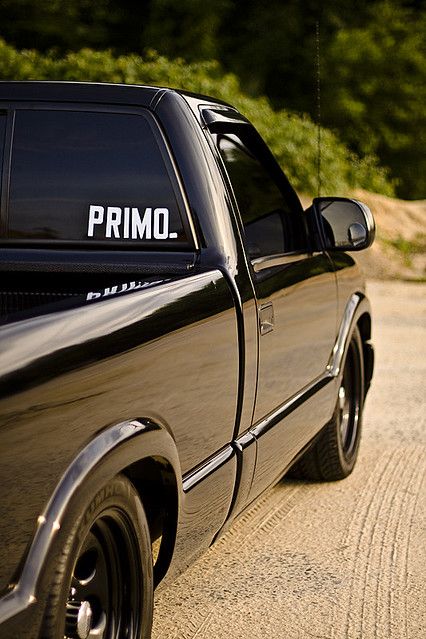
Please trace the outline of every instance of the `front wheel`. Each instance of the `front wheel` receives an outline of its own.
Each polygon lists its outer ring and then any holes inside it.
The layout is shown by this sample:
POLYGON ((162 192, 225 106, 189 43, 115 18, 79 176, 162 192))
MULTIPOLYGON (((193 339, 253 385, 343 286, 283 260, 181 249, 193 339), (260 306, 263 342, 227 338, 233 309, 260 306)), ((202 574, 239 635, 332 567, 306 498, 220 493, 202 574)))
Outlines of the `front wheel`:
MULTIPOLYGON (((68 532, 62 529, 56 573, 51 584, 42 637, 46 639, 147 639, 151 636, 153 589, 151 547, 148 526, 140 500, 132 484, 120 474, 103 486, 81 510, 74 524, 68 532)), ((72 521, 73 517, 70 512, 65 521, 72 521)))
POLYGON ((356 462, 361 434, 362 413, 364 394, 364 374, 362 341, 357 326, 352 335, 348 349, 340 382, 335 409, 331 420, 324 428, 312 446, 290 471, 289 475, 293 477, 321 481, 331 481, 343 479, 351 473, 356 462))

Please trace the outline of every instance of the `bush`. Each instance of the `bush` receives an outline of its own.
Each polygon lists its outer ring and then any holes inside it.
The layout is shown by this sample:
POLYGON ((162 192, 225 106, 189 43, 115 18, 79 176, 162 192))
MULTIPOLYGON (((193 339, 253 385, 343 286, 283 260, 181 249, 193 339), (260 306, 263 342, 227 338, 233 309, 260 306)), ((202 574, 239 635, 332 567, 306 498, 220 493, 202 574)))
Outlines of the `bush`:
MULTIPOLYGON (((251 120, 269 145, 295 188, 300 192, 316 194, 318 190, 318 162, 317 127, 309 117, 297 115, 283 110, 275 111, 266 97, 252 98, 244 94, 237 77, 233 74, 225 73, 217 61, 207 61, 188 63, 181 59, 170 60, 151 51, 143 58, 136 55, 125 55, 116 57, 109 51, 96 51, 86 48, 59 58, 52 52, 44 55, 32 50, 18 51, 0 39, 0 77, 4 80, 63 80, 141 84, 175 87, 192 92, 215 96, 234 105, 251 120)), ((332 131, 324 128, 321 133, 321 193, 330 195, 347 193, 354 188, 361 188, 393 196, 393 185, 383 168, 379 167, 375 156, 358 157, 351 153, 332 131)))

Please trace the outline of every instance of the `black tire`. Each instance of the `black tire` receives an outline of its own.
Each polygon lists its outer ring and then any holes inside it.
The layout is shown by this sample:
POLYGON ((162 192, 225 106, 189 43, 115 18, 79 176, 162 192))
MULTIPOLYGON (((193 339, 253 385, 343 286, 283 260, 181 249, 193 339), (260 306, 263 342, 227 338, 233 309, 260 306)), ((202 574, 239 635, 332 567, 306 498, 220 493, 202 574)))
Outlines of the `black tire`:
POLYGON ((346 356, 342 375, 340 379, 339 391, 336 406, 331 420, 323 429, 311 447, 289 472, 289 476, 296 478, 318 481, 335 481, 347 477, 352 471, 356 463, 361 433, 364 392, 364 374, 362 342, 358 328, 355 326, 346 356))
MULTIPOLYGON (((43 639, 56 639, 98 636, 102 639, 149 639, 151 635, 153 598, 153 578, 150 535, 145 515, 139 498, 132 484, 123 475, 118 475, 98 490, 86 504, 81 504, 77 517, 68 512, 58 534, 56 570, 49 587, 49 594, 42 634, 43 639)), ((78 505, 74 504, 74 510, 78 510, 78 505)))

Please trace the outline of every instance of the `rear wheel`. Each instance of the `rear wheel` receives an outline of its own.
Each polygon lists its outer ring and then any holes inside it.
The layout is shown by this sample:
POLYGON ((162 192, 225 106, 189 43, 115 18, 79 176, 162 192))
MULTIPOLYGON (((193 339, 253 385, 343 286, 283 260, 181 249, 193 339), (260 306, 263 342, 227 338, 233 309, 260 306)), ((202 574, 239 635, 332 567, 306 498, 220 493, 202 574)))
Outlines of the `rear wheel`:
POLYGON ((364 392, 363 350, 359 330, 355 327, 348 349, 345 361, 336 404, 332 419, 323 429, 313 445, 290 471, 289 476, 306 479, 331 481, 343 479, 351 473, 355 465, 360 441, 364 392))
POLYGON ((58 559, 57 568, 51 587, 42 636, 48 639, 87 639, 96 637, 102 639, 148 639, 151 635, 153 588, 151 547, 148 527, 140 500, 132 484, 123 476, 117 476, 97 492, 81 513, 65 540, 58 559))

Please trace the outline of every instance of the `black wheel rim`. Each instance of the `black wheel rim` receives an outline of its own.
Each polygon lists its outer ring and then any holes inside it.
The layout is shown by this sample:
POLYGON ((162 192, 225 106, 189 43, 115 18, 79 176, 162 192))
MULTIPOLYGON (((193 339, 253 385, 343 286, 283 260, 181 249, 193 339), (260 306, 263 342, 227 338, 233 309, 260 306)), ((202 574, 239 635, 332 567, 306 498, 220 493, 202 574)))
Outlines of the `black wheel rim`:
POLYGON ((360 414, 360 362, 357 347, 351 342, 348 352, 342 379, 340 384, 337 407, 338 411, 339 434, 343 453, 347 460, 351 459, 355 451, 357 445, 360 414))
POLYGON ((70 639, 136 639, 140 633, 142 598, 141 584, 142 578, 138 544, 132 525, 125 513, 117 509, 109 509, 101 514, 94 522, 81 544, 72 573, 67 605, 64 637, 70 639), (80 614, 80 619, 77 625, 77 618, 80 614))

